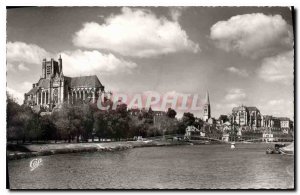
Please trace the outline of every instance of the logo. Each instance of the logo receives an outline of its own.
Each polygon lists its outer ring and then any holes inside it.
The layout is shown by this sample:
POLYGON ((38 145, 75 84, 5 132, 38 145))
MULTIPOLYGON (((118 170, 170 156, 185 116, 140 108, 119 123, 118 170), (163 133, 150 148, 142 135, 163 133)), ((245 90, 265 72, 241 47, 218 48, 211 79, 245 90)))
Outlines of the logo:
POLYGON ((30 165, 31 171, 35 170, 35 169, 41 165, 42 165, 42 159, 40 158, 38 159, 34 159, 30 161, 30 165))

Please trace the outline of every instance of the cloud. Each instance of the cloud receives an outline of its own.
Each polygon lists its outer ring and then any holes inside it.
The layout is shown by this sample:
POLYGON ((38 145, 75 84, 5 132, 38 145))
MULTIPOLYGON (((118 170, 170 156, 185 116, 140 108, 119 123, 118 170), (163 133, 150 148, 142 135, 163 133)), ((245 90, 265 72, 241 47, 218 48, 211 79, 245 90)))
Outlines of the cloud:
POLYGON ((23 104, 24 97, 24 93, 27 93, 32 87, 32 83, 27 81, 23 81, 25 82, 20 82, 20 84, 18 85, 10 86, 6 88, 7 92, 16 100, 16 102, 20 104, 20 105, 23 104))
POLYGON ((15 72, 15 69, 14 64, 8 63, 7 62, 7 67, 6 65, 7 71, 10 71, 15 72))
POLYGON ((273 99, 264 101, 266 102, 266 103, 258 105, 259 109, 260 109, 261 113, 269 115, 271 115, 279 117, 290 117, 293 121, 294 117, 294 109, 293 98, 291 97, 292 98, 282 99, 273 99))
POLYGON ((188 7, 170 7, 170 13, 171 17, 174 21, 178 21, 182 14, 183 10, 184 10, 188 7))
POLYGON ((276 106, 281 104, 285 101, 282 99, 278 99, 274 100, 269 100, 268 104, 272 106, 276 106))
POLYGON ((115 57, 113 54, 103 54, 96 50, 90 51, 74 50, 76 51, 66 51, 61 54, 63 63, 64 74, 72 76, 72 75, 87 74, 94 74, 98 72, 105 73, 131 72, 131 70, 137 67, 137 64, 129 61, 126 61, 120 58, 115 57))
POLYGON ((225 69, 230 72, 238 75, 242 77, 248 77, 249 76, 246 70, 242 69, 238 69, 238 68, 231 66, 233 67, 229 67, 225 69))
POLYGON ((18 65, 18 69, 22 71, 29 71, 29 68, 22 63, 21 63, 18 65))
MULTIPOLYGON (((7 59, 8 63, 20 62, 24 63, 35 64, 41 64, 43 58, 47 56, 52 56, 51 54, 44 49, 34 44, 29 44, 22 42, 8 42, 7 45, 7 59)), ((23 68, 25 67, 21 67, 21 69, 23 68)))
MULTIPOLYGON (((61 53, 63 60, 64 67, 64 72, 71 75, 86 74, 93 74, 98 71, 105 73, 130 72, 134 68, 138 66, 134 62, 126 61, 121 58, 117 58, 114 54, 105 54, 95 50, 91 51, 74 50, 72 51, 62 51, 61 53)), ((7 42, 7 70, 15 72, 15 70, 28 71, 30 70, 30 65, 35 64, 41 64, 43 58, 48 58, 54 56, 58 56, 58 54, 52 54, 48 52, 44 49, 38 46, 33 44, 29 44, 22 42, 7 42)))
POLYGON ((283 19, 281 15, 265 15, 261 13, 255 13, 251 14, 247 14, 234 16, 226 21, 220 21, 214 24, 211 28, 210 35, 211 39, 215 41, 216 46, 228 52, 231 51, 237 52, 244 56, 248 56, 252 58, 257 58, 263 56, 267 56, 272 55, 291 49, 293 45, 293 38, 292 27, 283 19))
POLYGON ((225 100, 230 101, 237 101, 242 100, 246 98, 246 92, 245 94, 244 90, 236 88, 232 88, 234 89, 230 89, 225 96, 225 100))
POLYGON ((124 56, 141 57, 150 57, 182 51, 198 52, 200 50, 199 45, 191 41, 186 33, 181 27, 177 21, 171 21, 164 17, 157 18, 151 11, 144 9, 133 9, 124 7, 120 15, 113 15, 108 18, 107 17, 102 25, 95 22, 89 22, 84 24, 82 29, 75 33, 73 39, 73 43, 77 46, 92 49, 103 49, 113 51, 119 53, 124 56))
POLYGON ((32 83, 27 81, 26 81, 22 83, 21 86, 21 87, 24 92, 24 93, 29 91, 32 87, 32 83))
POLYGON ((262 61, 262 65, 261 66, 258 70, 258 76, 264 80, 268 82, 280 82, 286 84, 291 84, 293 81, 293 70, 294 64, 293 53, 294 52, 290 51, 272 57, 266 58, 262 61))

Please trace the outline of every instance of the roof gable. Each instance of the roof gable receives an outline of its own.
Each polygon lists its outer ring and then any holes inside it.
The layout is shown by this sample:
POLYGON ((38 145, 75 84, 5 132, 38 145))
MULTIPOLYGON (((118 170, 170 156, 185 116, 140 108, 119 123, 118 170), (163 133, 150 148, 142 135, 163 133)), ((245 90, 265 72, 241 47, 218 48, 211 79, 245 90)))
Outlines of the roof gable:
POLYGON ((96 75, 91 75, 93 76, 88 76, 74 77, 70 77, 68 78, 69 82, 69 85, 71 88, 76 87, 93 87, 98 88, 103 86, 96 75))
POLYGON ((32 88, 27 94, 26 92, 27 95, 36 94, 37 90, 38 92, 39 87, 36 87, 32 88))

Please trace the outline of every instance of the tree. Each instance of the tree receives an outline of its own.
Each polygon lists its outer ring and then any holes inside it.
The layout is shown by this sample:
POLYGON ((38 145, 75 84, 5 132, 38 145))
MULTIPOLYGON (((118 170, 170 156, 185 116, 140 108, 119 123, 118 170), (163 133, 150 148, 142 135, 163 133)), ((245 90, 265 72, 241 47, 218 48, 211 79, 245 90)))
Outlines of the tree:
POLYGON ((93 125, 93 129, 95 129, 95 133, 96 135, 99 139, 100 141, 100 138, 105 138, 109 137, 108 130, 108 113, 105 111, 99 110, 95 112, 94 111, 93 118, 94 123, 93 125))
POLYGON ((20 120, 19 116, 18 116, 21 111, 21 107, 20 105, 16 103, 15 99, 8 93, 7 94, 7 112, 6 116, 7 132, 7 139, 10 140, 16 140, 20 139, 21 135, 21 130, 23 125, 21 121, 20 120))
POLYGON ((186 127, 189 126, 193 125, 195 121, 195 117, 194 117, 193 113, 187 112, 188 113, 184 113, 182 119, 183 122, 186 127))
POLYGON ((42 132, 42 139, 47 140, 55 140, 55 144, 58 138, 57 131, 57 129, 53 121, 53 115, 45 115, 40 117, 40 127, 43 131, 42 132))
POLYGON ((8 140, 17 140, 17 143, 20 138, 23 142, 24 143, 27 139, 31 140, 34 138, 38 140, 41 134, 39 123, 38 115, 33 112, 31 108, 25 105, 20 106, 11 95, 7 93, 7 136, 8 140))
POLYGON ((40 121, 40 117, 39 114, 31 112, 30 112, 31 110, 29 107, 30 111, 29 110, 27 111, 31 113, 30 116, 30 118, 27 125, 27 130, 29 137, 31 143, 32 140, 36 140, 37 143, 38 141, 38 140, 42 138, 43 130, 41 127, 40 121))
POLYGON ((229 119, 227 115, 220 115, 219 119, 217 120, 222 121, 223 121, 224 124, 226 122, 229 121, 229 119))
POLYGON ((168 108, 168 110, 166 114, 169 118, 175 118, 176 114, 177 114, 175 110, 170 108, 168 108))
POLYGON ((194 126, 198 125, 195 123, 195 118, 193 114, 194 113, 186 112, 188 113, 184 113, 183 116, 178 124, 178 127, 177 132, 180 134, 184 134, 187 127, 192 125, 196 125, 194 126))
POLYGON ((58 131, 59 136, 61 139, 68 140, 69 144, 74 135, 74 125, 72 124, 73 114, 74 113, 72 107, 72 105, 65 103, 63 104, 62 104, 61 108, 54 111, 53 110, 52 116, 53 114, 53 120, 56 127, 58 131))

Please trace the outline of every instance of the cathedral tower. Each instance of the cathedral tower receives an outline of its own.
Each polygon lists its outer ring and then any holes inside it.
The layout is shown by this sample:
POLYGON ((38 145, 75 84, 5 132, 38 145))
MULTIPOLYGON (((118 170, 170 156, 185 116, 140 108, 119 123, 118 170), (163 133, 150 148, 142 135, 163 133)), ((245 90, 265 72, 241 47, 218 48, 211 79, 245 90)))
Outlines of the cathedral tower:
POLYGON ((211 118, 211 114, 210 105, 209 96, 208 92, 206 92, 206 96, 204 106, 204 111, 203 120, 206 121, 210 118, 211 118))
POLYGON ((58 71, 59 75, 62 75, 63 74, 62 65, 62 59, 60 54, 58 61, 59 66, 59 70, 58 71))

